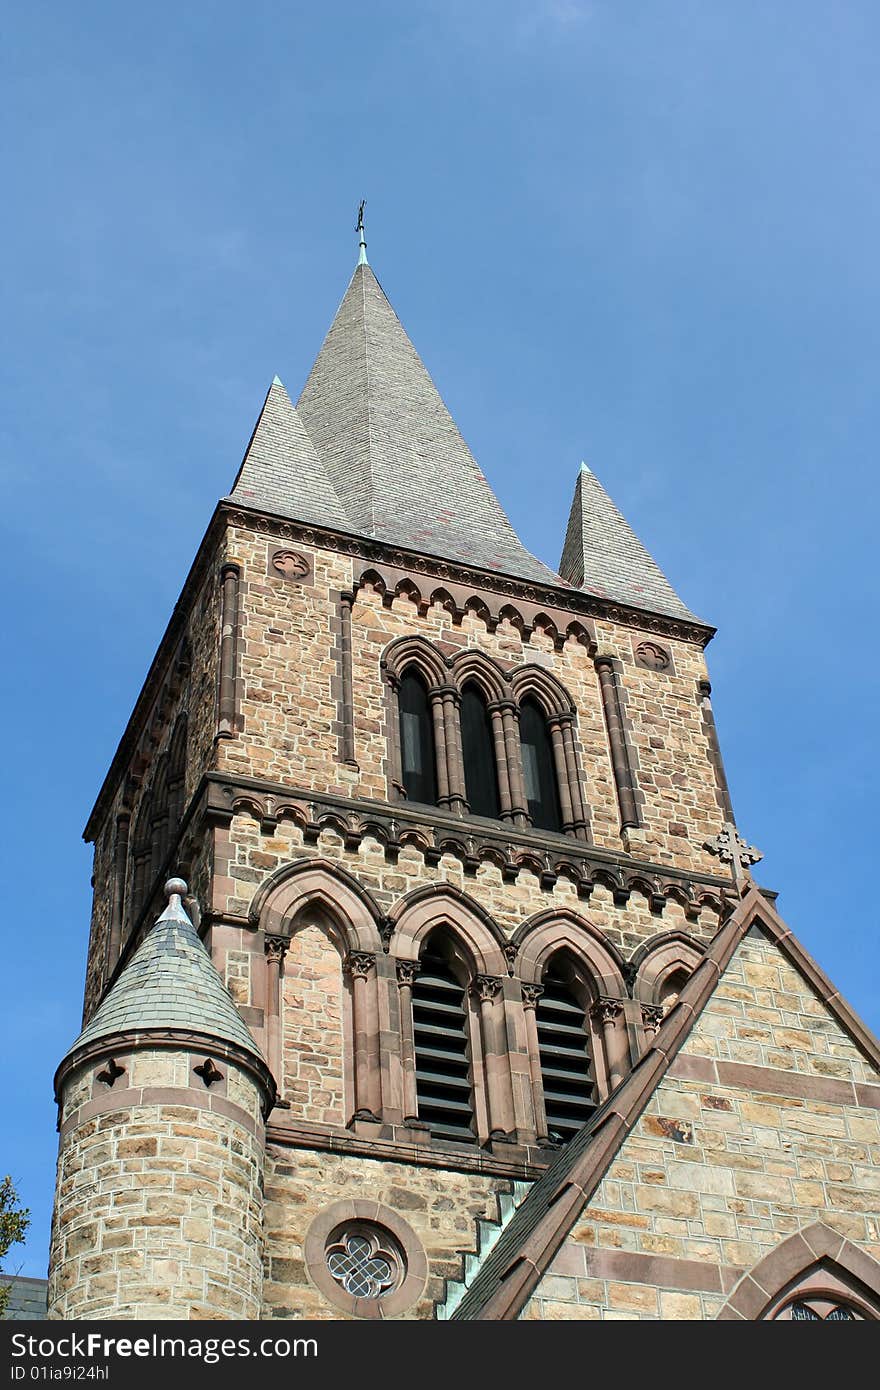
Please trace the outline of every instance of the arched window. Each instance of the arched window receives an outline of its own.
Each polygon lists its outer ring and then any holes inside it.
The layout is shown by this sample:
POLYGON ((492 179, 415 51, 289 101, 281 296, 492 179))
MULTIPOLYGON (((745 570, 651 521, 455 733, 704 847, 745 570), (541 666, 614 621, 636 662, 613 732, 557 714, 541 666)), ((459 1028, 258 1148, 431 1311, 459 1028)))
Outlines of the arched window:
POLYGON ((534 827, 554 832, 561 830, 560 806, 552 743, 544 714, 535 700, 526 698, 520 708, 520 730, 524 780, 529 816, 534 827))
POLYGON ((401 678, 398 695, 402 783, 408 799, 423 804, 436 804, 437 794, 435 749, 431 714, 426 686, 418 674, 408 670, 401 678))
POLYGON ((133 875, 130 910, 130 926, 136 921, 144 904, 146 893, 151 885, 155 869, 152 863, 152 795, 149 791, 144 798, 137 818, 133 840, 132 855, 133 875))
POLYGON ((413 1035, 415 1057, 418 1116, 437 1137, 475 1143, 472 1087, 468 1037, 467 1003, 464 986, 453 967, 452 949, 442 935, 435 933, 427 941, 420 957, 420 971, 412 985, 413 1035))
POLYGON ((556 955, 549 962, 542 980, 543 991, 537 1003, 536 1018, 544 1104, 549 1138, 557 1142, 565 1142, 587 1122, 597 1105, 597 1094, 585 989, 564 956, 556 955))
POLYGON ((466 793, 469 809, 472 814, 497 819, 500 811, 498 788, 498 780, 490 715, 480 690, 474 683, 464 685, 461 700, 461 731, 466 793))

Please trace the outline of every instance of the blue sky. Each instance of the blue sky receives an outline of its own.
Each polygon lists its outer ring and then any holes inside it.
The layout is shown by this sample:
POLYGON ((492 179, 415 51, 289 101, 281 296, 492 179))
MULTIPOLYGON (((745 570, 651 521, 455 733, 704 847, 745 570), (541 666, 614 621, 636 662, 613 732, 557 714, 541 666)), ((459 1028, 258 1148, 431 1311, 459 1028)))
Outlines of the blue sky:
POLYGON ((32 4, 7 15, 0 78, 4 180, 0 464, 5 503, 0 521, 7 587, 4 697, 6 943, 0 1173, 11 1171, 34 1218, 21 1272, 45 1273, 56 1145, 50 1077, 78 1029, 90 903, 90 853, 79 836, 215 501, 228 490, 273 373, 297 395, 354 266, 356 203, 365 196, 370 260, 478 459, 530 549, 556 564, 579 460, 593 468, 691 607, 720 628, 708 651, 715 711, 740 828, 766 852, 758 878, 779 891, 781 913, 869 1025, 880 1028, 876 901, 877 541, 880 308, 880 11, 871 2, 648 0, 274 4, 32 4))

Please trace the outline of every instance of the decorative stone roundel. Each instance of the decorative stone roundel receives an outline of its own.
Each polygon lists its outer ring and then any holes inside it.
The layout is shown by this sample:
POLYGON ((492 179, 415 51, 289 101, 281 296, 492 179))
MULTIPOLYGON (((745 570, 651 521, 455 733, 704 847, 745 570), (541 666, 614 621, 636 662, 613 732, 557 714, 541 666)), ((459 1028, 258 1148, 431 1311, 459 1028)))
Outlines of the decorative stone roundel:
POLYGON ((428 1269, 424 1248, 411 1227, 393 1209, 374 1201, 355 1199, 332 1203, 314 1218, 303 1241, 304 1260, 309 1279, 330 1303, 350 1316, 379 1319, 398 1316, 413 1306, 424 1293, 428 1269))
POLYGON ((637 664, 651 670, 661 671, 670 668, 670 656, 667 650, 659 644, 651 641, 643 641, 636 648, 635 653, 637 664))
POLYGON ((305 579, 310 573, 311 569, 309 559, 301 553, 286 549, 274 551, 271 558, 271 568, 286 579, 295 580, 305 579))
POLYGON ((389 1232, 372 1223, 359 1222, 344 1224, 331 1233, 326 1248, 326 1259, 331 1275, 346 1292, 354 1297, 381 1298, 393 1291, 402 1281, 404 1270, 403 1256, 389 1232))

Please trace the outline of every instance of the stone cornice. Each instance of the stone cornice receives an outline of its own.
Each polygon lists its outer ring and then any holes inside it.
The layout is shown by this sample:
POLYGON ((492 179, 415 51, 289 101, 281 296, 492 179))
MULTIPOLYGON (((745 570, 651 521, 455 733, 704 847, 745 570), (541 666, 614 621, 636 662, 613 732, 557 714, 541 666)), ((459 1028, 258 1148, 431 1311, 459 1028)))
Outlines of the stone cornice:
POLYGON ((300 827, 306 845, 316 845, 323 829, 335 830, 348 850, 355 852, 366 835, 376 839, 383 847, 386 858, 392 863, 407 844, 416 847, 433 866, 448 852, 461 860, 466 874, 474 874, 483 861, 497 864, 506 882, 514 882, 522 870, 533 872, 548 891, 561 876, 573 882, 582 901, 588 899, 598 884, 610 890, 617 906, 625 905, 633 891, 644 894, 652 911, 660 916, 669 898, 679 902, 690 920, 696 920, 704 905, 721 912, 731 888, 730 878, 651 863, 571 837, 518 828, 476 817, 457 817, 438 808, 416 807, 409 804, 349 799, 326 793, 316 793, 250 777, 208 772, 195 797, 196 814, 216 823, 228 824, 235 814, 246 813, 258 820, 265 834, 273 833, 280 819, 288 818, 300 827))
POLYGON ((291 540, 420 574, 483 590, 565 610, 575 616, 604 618, 641 631, 652 632, 705 647, 716 631, 714 627, 643 610, 584 592, 566 585, 553 586, 498 572, 485 570, 333 529, 320 527, 282 518, 256 509, 245 508, 226 499, 217 507, 232 523, 291 540))

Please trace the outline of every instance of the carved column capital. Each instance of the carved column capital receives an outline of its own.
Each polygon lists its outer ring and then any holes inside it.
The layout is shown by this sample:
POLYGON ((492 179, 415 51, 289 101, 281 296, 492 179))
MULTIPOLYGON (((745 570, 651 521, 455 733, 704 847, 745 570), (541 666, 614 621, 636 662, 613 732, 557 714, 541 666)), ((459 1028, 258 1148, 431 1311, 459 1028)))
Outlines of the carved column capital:
POLYGON ((343 965, 344 970, 353 978, 366 979, 370 972, 375 969, 376 959, 374 954, 366 952, 350 952, 345 958, 343 965))
POLYGON ((491 1001, 501 993, 502 981, 500 977, 483 974, 477 974, 470 985, 471 992, 482 1003, 491 1001))
POLYGON ((642 1004, 641 1009, 644 1026, 647 1032, 653 1034, 657 1032, 665 1016, 665 1008, 661 1005, 648 1005, 642 1004))
POLYGON ((594 1021, 601 1024, 607 1024, 614 1023, 623 1013, 623 1004, 619 999, 601 998, 592 1005, 590 1012, 594 1021))
POLYGON ((289 938, 282 936, 270 935, 265 937, 264 946, 267 962, 278 965, 283 960, 289 946, 289 938))
POLYGON ((523 1005, 525 1009, 536 1009, 537 1004, 544 992, 543 986, 532 984, 523 984, 521 987, 523 1005))
POLYGON ((412 986, 421 970, 421 963, 417 961, 408 961, 400 960, 396 962, 396 972, 399 985, 412 986))

